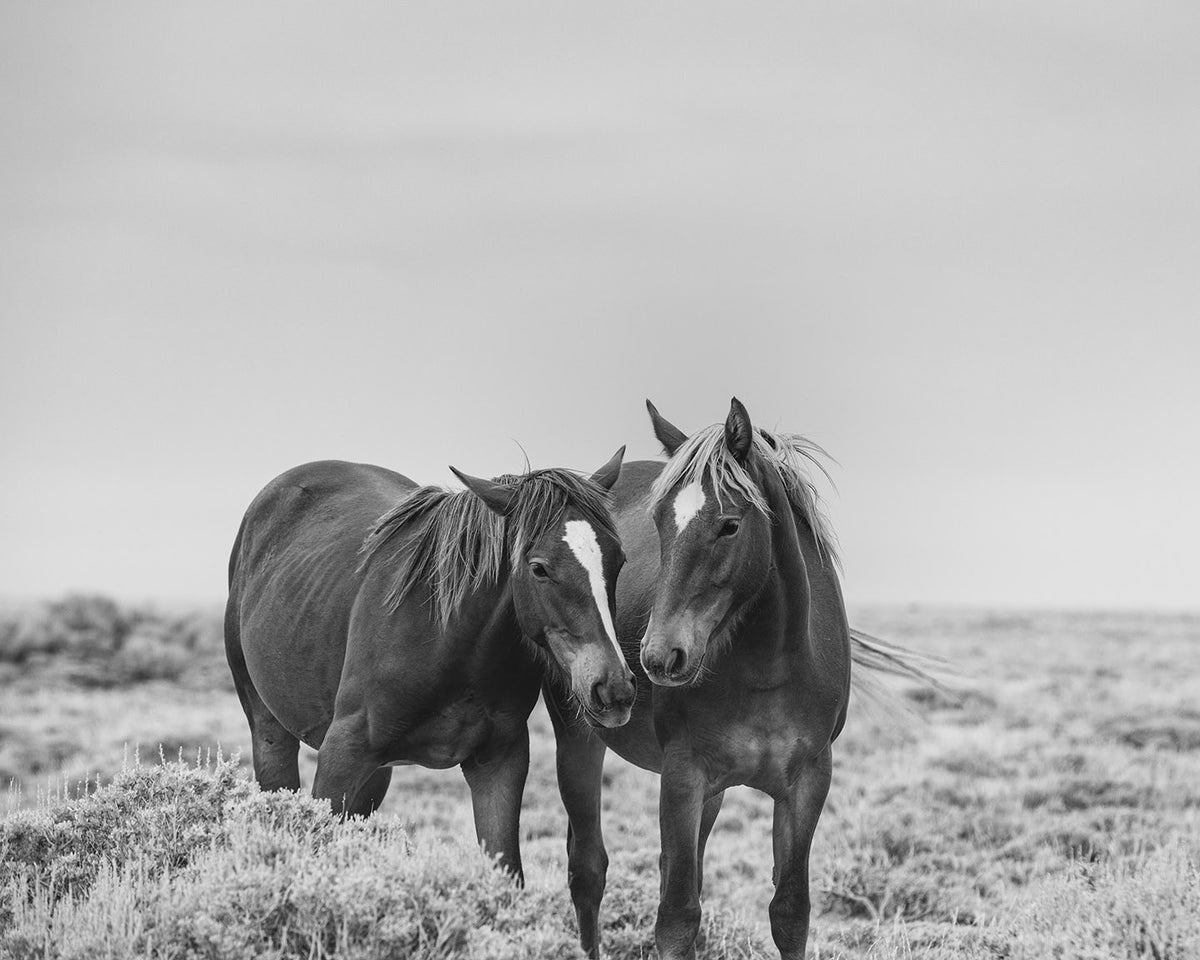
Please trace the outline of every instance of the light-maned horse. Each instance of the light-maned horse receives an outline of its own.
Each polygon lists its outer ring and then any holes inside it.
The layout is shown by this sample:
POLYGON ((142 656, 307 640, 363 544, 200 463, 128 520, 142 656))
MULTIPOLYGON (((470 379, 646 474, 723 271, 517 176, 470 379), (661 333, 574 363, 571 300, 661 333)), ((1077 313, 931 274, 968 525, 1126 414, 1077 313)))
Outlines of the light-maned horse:
POLYGON ((460 764, 470 789, 478 839, 521 878, 518 819, 529 759, 527 720, 544 679, 597 726, 617 726, 627 721, 634 695, 633 677, 616 644, 612 620, 616 577, 624 557, 608 507, 608 492, 620 473, 623 448, 590 479, 558 468, 487 480, 456 473, 468 489, 457 492, 423 485, 378 466, 328 460, 299 466, 274 479, 250 504, 232 549, 225 626, 226 653, 252 735, 255 776, 263 789, 299 789, 298 750, 301 741, 319 750, 313 793, 344 814, 367 814, 379 805, 389 785, 392 764, 416 764, 440 769, 460 764))
POLYGON ((598 916, 608 864, 600 828, 600 786, 605 745, 638 766, 660 773, 661 896, 655 931, 660 958, 693 957, 699 924, 704 850, 728 787, 745 783, 774 798, 774 895, 769 908, 772 935, 783 958, 803 958, 810 914, 808 864, 811 841, 830 785, 833 743, 845 723, 853 658, 877 669, 909 672, 902 663, 849 629, 837 573, 835 546, 810 474, 820 448, 800 437, 754 429, 744 406, 734 399, 727 420, 687 437, 646 403, 669 462, 627 462, 613 491, 614 513, 628 559, 617 585, 617 632, 629 662, 642 676, 631 719, 623 728, 589 732, 571 721, 568 704, 550 688, 545 691, 556 733, 559 784, 568 816, 569 882, 585 951, 598 956, 598 916))

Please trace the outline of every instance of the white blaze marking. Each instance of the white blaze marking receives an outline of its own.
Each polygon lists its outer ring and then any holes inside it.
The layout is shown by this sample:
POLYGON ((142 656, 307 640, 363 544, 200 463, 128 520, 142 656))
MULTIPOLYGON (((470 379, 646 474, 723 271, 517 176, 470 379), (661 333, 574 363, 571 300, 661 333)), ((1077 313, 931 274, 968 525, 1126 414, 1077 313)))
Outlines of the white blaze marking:
POLYGON ((609 608, 600 547, 594 528, 585 520, 570 520, 565 525, 566 533, 563 539, 587 573, 592 591, 605 631, 620 661, 624 664, 624 658, 615 637, 615 632, 609 608))
POLYGON ((691 520, 699 513, 706 503, 706 495, 700 482, 695 482, 685 487, 678 493, 674 502, 674 515, 677 535, 681 533, 691 520))

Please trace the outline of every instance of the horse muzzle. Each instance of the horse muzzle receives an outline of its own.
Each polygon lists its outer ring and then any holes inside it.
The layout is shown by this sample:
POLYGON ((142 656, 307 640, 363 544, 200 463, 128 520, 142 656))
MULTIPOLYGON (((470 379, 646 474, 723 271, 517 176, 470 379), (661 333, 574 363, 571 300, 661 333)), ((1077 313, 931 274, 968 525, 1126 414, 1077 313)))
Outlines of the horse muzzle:
POLYGON ((616 728, 624 725, 630 718, 636 694, 635 678, 632 672, 622 664, 622 671, 594 684, 587 698, 579 697, 580 701, 584 706, 585 714, 594 725, 606 728, 616 728))
POLYGON ((662 640, 658 635, 652 636, 648 633, 643 639, 641 646, 640 660, 650 680, 657 685, 671 687, 687 685, 693 682, 698 675, 703 659, 703 650, 697 650, 694 645, 662 640))

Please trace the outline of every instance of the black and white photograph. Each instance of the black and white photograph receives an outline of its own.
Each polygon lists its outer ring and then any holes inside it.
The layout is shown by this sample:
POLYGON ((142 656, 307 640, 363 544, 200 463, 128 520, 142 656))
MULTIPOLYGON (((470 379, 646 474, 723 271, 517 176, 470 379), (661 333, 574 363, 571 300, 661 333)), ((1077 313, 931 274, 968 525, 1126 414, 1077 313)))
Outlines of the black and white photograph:
POLYGON ((0 960, 1197 960, 1200 943, 1200 4, 1133 0, 567 3, 0 1, 0 960))

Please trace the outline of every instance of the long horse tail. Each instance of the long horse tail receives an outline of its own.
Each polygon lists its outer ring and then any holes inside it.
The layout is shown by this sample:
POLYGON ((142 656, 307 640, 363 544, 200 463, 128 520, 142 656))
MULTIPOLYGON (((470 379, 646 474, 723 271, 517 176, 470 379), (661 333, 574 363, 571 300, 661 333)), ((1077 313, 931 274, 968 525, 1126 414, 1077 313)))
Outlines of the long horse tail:
POLYGON ((947 678, 955 673, 949 662, 941 657, 916 651, 857 629, 850 628, 852 670, 851 675, 851 691, 889 713, 913 714, 911 708, 903 705, 895 692, 880 681, 880 676, 893 676, 915 683, 918 687, 935 690, 955 703, 961 699, 961 694, 947 678))

